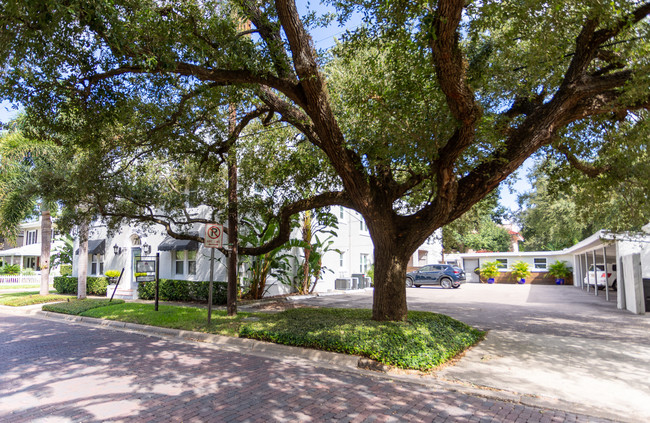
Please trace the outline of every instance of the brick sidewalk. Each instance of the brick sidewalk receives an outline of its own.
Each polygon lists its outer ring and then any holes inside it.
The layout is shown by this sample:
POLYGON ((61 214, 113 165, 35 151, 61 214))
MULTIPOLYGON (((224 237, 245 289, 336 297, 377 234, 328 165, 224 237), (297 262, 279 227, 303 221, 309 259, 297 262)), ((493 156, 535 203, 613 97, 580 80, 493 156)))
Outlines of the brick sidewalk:
POLYGON ((195 422, 337 421, 352 422, 426 421, 445 422, 560 422, 569 421, 592 422, 605 420, 547 409, 536 408, 366 375, 315 367, 305 362, 272 359, 221 351, 215 346, 181 342, 134 334, 19 316, 1 315, 0 323, 0 422, 158 422, 162 421, 195 422))

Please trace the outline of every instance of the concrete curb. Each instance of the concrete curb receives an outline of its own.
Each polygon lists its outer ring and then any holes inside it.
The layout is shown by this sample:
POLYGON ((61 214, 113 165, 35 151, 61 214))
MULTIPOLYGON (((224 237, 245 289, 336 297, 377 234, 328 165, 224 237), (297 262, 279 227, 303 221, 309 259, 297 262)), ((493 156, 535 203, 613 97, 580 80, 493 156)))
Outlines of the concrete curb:
POLYGON ((127 331, 168 338, 174 338, 185 341, 196 342, 202 342, 215 345, 227 350, 280 359, 295 358, 302 359, 318 363, 322 363, 350 369, 357 369, 360 357, 343 354, 284 345, 244 338, 237 338, 205 333, 158 327, 79 316, 74 316, 44 311, 37 311, 34 315, 41 317, 73 323, 80 323, 95 326, 127 331))
POLYGON ((129 323, 49 312, 36 309, 20 310, 13 307, 0 306, 0 312, 56 320, 63 322, 141 334, 147 336, 153 336, 183 342, 200 342, 213 345, 221 350, 280 360, 290 360, 301 359, 312 363, 316 366, 399 382, 412 384, 495 400, 510 402, 540 408, 553 409, 617 421, 638 422, 643 421, 628 417, 622 420, 620 415, 594 407, 550 397, 536 396, 472 385, 462 381, 441 379, 436 375, 418 375, 402 374, 386 366, 363 357, 277 344, 245 338, 239 338, 129 323))

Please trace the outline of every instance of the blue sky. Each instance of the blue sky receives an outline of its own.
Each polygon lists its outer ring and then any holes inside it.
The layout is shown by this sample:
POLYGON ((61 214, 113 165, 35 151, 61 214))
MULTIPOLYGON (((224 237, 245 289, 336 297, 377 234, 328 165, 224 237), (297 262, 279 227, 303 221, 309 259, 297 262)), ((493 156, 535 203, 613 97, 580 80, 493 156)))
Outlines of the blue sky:
POLYGON ((0 122, 5 123, 10 120, 16 116, 18 112, 12 108, 10 103, 5 101, 0 103, 0 122))

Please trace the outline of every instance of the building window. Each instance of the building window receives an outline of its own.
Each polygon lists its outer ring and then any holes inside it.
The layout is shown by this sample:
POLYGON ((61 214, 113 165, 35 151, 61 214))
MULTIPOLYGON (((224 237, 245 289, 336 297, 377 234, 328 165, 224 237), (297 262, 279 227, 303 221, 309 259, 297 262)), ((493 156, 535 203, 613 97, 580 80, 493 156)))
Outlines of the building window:
POLYGON ((191 275, 196 275, 196 261, 197 251, 193 250, 195 251, 189 251, 187 252, 188 262, 188 274, 191 275))
POLYGON ((344 208, 343 206, 339 206, 339 218, 342 219, 344 218, 344 208))
POLYGON ((367 273, 369 260, 368 259, 368 254, 360 254, 360 273, 365 274, 367 273))
POLYGON ((368 230, 366 223, 362 215, 360 214, 358 214, 360 226, 360 231, 363 232, 367 232, 368 230))
POLYGON ((91 255, 90 257, 91 265, 91 269, 90 274, 93 275, 102 275, 104 272, 104 259, 103 255, 91 255))
POLYGON ((23 267, 26 268, 30 268, 36 270, 37 266, 37 258, 35 257, 24 257, 23 262, 23 267))
POLYGON ((175 274, 178 275, 183 275, 184 273, 184 261, 185 251, 174 251, 175 270, 175 274))
POLYGON ((547 269, 547 259, 545 258, 534 258, 534 268, 537 269, 547 269))
POLYGON ((25 245, 29 245, 36 244, 38 241, 38 232, 37 230, 33 230, 31 231, 27 231, 25 245))
POLYGON ((339 267, 343 268, 344 266, 344 254, 345 253, 341 252, 339 254, 339 267))
POLYGON ((496 259, 498 269, 507 269, 508 265, 507 259, 496 259))

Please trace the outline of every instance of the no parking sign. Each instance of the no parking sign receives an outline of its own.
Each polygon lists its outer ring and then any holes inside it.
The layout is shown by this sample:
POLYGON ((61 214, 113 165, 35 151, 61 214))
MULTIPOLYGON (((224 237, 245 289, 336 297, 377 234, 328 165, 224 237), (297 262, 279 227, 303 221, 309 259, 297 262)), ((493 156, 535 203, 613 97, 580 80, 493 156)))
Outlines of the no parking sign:
POLYGON ((207 224, 206 227, 204 246, 210 248, 222 248, 223 234, 223 224, 207 224))

